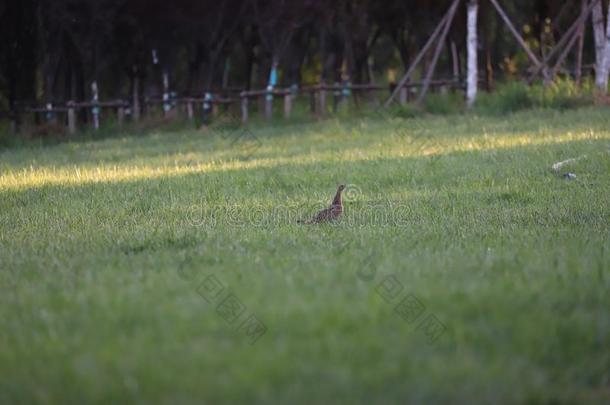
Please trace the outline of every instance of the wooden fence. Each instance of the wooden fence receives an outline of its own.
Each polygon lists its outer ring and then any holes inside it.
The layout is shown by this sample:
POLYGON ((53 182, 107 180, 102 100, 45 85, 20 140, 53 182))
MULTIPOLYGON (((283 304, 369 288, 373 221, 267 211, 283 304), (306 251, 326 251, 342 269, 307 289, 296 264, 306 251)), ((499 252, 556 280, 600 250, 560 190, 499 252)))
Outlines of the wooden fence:
MULTIPOLYGON (((317 117, 324 117, 329 111, 328 98, 332 96, 332 111, 336 112, 342 103, 346 103, 352 96, 358 103, 361 98, 372 100, 373 94, 381 92, 393 92, 396 87, 367 84, 337 84, 332 85, 322 84, 304 86, 300 88, 280 88, 242 91, 236 90, 225 91, 223 95, 207 93, 204 97, 159 97, 145 98, 142 103, 147 114, 152 114, 155 106, 161 106, 164 117, 171 119, 180 114, 192 122, 198 113, 204 123, 210 122, 219 115, 221 110, 226 111, 230 109, 241 116, 241 123, 247 124, 251 116, 250 111, 252 102, 258 102, 258 109, 264 119, 269 120, 273 117, 274 99, 283 99, 283 117, 288 120, 292 114, 295 98, 300 95, 309 97, 310 112, 317 117)), ((26 107, 22 109, 23 112, 35 114, 35 121, 39 122, 42 113, 48 122, 60 123, 58 118, 63 118, 70 134, 77 132, 77 113, 84 113, 91 117, 90 123, 93 129, 99 129, 101 116, 109 115, 105 112, 114 111, 118 128, 123 126, 126 116, 131 116, 134 122, 140 118, 140 111, 134 114, 134 106, 126 100, 111 100, 107 101, 67 102, 62 105, 47 104, 46 106, 26 107)), ((423 86, 423 82, 406 82, 399 91, 398 101, 404 105, 410 101, 414 92, 423 86)), ((440 89, 464 89, 464 84, 452 79, 450 80, 432 80, 429 87, 440 89)), ((136 108, 140 108, 139 102, 136 108)))

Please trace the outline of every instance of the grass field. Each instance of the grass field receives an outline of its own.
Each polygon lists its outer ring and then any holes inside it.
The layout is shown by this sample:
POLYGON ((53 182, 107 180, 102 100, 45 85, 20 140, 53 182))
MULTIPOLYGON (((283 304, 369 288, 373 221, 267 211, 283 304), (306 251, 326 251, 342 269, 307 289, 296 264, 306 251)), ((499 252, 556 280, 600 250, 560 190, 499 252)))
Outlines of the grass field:
POLYGON ((368 117, 271 127, 252 126, 247 133, 228 130, 186 131, 4 150, 0 156, 0 403, 239 403, 473 403, 609 403, 610 391, 610 111, 594 107, 567 111, 535 110, 502 117, 455 116, 384 120, 368 117), (304 226, 295 224, 331 199, 338 183, 348 184, 344 219, 336 225, 304 226), (555 173, 550 166, 567 158, 580 158, 555 173), (576 174, 574 181, 561 176, 566 170, 576 174))

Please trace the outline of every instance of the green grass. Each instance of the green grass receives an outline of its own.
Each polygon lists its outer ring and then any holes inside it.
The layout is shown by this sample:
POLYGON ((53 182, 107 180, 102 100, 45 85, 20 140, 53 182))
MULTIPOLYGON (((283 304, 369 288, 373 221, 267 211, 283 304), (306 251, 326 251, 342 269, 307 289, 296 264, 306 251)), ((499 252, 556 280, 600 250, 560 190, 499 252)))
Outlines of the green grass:
POLYGON ((610 115, 604 107, 564 111, 534 110, 501 117, 449 116, 420 119, 346 119, 288 126, 250 128, 259 141, 256 149, 244 142, 232 143, 236 133, 186 131, 4 150, 0 155, 0 403, 262 403, 607 403, 610 398, 610 115), (197 292, 201 282, 215 276, 247 307, 240 319, 231 325, 197 292), (329 202, 338 183, 349 183, 345 219, 337 225, 298 226, 293 219, 309 216, 321 202, 329 202), (425 307, 423 315, 409 324, 393 308, 410 293, 425 307), (254 313, 268 328, 253 346, 237 324, 254 313), (392 274, 404 287, 389 304, 378 292, 380 284, 392 274), (563 169, 576 173, 577 180, 566 180, 549 168, 557 161, 587 155, 563 169), (430 344, 432 330, 418 325, 431 314, 447 329, 430 344), (381 220, 371 218, 372 206, 384 215, 381 220), (277 215, 284 208, 292 215, 277 215))

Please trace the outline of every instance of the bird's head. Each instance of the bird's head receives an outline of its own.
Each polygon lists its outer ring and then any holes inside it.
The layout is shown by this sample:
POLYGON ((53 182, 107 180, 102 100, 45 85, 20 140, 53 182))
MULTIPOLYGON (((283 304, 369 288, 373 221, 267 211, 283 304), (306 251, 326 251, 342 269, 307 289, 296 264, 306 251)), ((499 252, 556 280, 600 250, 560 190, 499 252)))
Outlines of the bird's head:
POLYGON ((343 184, 342 184, 338 186, 338 191, 342 191, 347 187, 343 184))

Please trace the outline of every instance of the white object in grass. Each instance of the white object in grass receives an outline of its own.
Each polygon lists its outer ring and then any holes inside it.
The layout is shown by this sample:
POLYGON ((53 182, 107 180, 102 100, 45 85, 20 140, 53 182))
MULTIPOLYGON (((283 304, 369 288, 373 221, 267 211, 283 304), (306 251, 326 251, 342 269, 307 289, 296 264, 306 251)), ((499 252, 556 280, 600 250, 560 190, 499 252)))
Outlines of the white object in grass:
POLYGON ((581 159, 586 158, 586 155, 582 155, 584 156, 579 156, 581 157, 567 159, 556 163, 552 165, 552 170, 554 171, 558 171, 563 167, 567 165, 575 162, 581 159))

